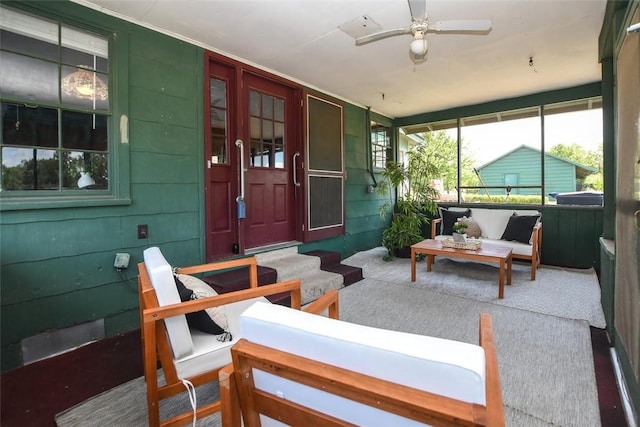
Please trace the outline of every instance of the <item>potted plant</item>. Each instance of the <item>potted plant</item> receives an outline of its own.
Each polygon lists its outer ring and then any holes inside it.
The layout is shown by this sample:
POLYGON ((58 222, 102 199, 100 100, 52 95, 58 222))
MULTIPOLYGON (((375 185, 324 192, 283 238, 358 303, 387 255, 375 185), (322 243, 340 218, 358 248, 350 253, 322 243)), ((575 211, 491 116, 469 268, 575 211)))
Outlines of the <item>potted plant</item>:
POLYGON ((381 175, 383 179, 378 184, 378 194, 389 194, 389 200, 380 207, 380 215, 384 220, 388 212, 392 210, 392 217, 389 225, 382 234, 382 245, 389 251, 384 259, 391 260, 394 256, 405 257, 410 257, 410 246, 425 239, 421 230, 430 222, 430 217, 437 212, 437 201, 440 193, 431 185, 431 180, 437 176, 437 169, 420 147, 410 152, 408 166, 392 161, 388 162, 385 169, 381 175), (396 199, 394 203, 393 187, 396 189, 396 199))
POLYGON ((464 242, 465 240, 465 236, 468 225, 467 223, 456 221, 453 225, 453 229, 454 231, 453 236, 453 240, 457 242, 464 242))

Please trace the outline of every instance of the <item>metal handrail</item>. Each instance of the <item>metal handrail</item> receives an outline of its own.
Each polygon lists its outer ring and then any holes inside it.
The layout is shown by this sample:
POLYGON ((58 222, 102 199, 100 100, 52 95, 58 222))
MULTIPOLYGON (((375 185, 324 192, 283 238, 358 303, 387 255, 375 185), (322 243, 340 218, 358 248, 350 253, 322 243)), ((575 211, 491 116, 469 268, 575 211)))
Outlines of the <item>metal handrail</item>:
POLYGON ((243 142, 240 138, 235 141, 235 145, 239 148, 240 152, 240 195, 236 198, 236 202, 244 201, 245 191, 245 180, 244 155, 243 142))

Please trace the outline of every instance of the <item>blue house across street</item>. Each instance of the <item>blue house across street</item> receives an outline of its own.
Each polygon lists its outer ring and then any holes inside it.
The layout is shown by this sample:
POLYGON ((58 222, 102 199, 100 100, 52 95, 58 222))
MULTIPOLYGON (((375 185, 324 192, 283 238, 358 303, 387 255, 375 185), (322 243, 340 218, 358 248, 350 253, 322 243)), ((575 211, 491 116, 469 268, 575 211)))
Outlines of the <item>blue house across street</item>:
MULTIPOLYGON (((494 187, 511 187, 509 195, 533 195, 540 194, 540 189, 532 187, 542 182, 541 177, 540 159, 541 151, 528 145, 522 145, 505 154, 477 168, 477 172, 481 181, 480 185, 488 187, 487 192, 491 195, 505 195, 506 189, 494 187), (524 186, 533 186, 530 188, 521 188, 524 186)), ((581 183, 588 175, 598 172, 595 168, 585 165, 548 153, 544 153, 545 176, 544 177, 545 193, 558 193, 573 192, 582 190, 581 183)))

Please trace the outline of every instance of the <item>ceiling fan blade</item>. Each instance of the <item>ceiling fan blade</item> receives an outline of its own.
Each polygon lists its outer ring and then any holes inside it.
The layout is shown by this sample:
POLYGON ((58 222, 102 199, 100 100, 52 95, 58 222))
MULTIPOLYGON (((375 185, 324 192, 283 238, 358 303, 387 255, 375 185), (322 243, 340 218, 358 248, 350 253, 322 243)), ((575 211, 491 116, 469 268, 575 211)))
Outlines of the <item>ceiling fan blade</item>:
POLYGON ((394 36, 406 34, 410 34, 412 33, 411 29, 395 29, 393 30, 388 30, 371 34, 357 38, 355 41, 356 46, 360 46, 372 42, 394 36))
POLYGON ((407 0, 409 7, 411 15, 413 21, 422 21, 426 19, 426 0, 407 0))
POLYGON ((434 24, 428 26, 428 31, 433 32, 487 32, 491 30, 492 26, 492 20, 448 20, 446 21, 439 21, 434 24))

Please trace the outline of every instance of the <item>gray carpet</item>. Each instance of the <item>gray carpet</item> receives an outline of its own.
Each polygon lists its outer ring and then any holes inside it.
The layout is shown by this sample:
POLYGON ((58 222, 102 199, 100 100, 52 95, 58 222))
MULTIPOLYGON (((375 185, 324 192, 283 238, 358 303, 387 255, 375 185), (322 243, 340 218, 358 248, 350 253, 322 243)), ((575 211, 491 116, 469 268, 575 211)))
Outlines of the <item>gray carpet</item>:
MULTIPOLYGON (((376 249, 349 257, 348 264, 364 266, 365 280, 340 290, 340 315, 342 320, 384 328, 477 343, 478 317, 481 312, 490 313, 493 320, 507 426, 600 426, 600 420, 590 338, 589 321, 597 322, 599 315, 586 309, 561 311, 555 307, 553 313, 539 313, 540 307, 548 306, 548 289, 542 283, 548 281, 561 290, 567 289, 565 271, 560 269, 541 269, 539 279, 534 282, 517 277, 514 270, 514 286, 506 289, 504 301, 497 301, 497 271, 487 270, 491 280, 478 284, 490 290, 492 295, 482 296, 483 292, 472 292, 470 283, 463 286, 467 290, 459 296, 444 291, 441 285, 435 290, 424 277, 439 272, 426 273, 423 265, 415 284, 410 283, 408 260, 399 260, 389 263, 379 262, 381 250, 376 249), (518 308, 507 307, 507 302, 517 300, 515 288, 528 285, 540 292, 526 291, 531 305, 518 308)), ((141 377, 95 397, 56 416, 56 422, 60 427, 102 425, 147 426, 145 384, 141 377)), ((455 264, 447 268, 456 272, 458 282, 465 282, 470 278, 461 274, 462 269, 469 268, 477 272, 465 274, 475 278, 485 266, 455 264)), ((197 422, 198 426, 220 426, 219 414, 197 422)), ((217 392, 213 386, 198 391, 198 399, 211 398, 217 392)), ((569 299, 578 298, 574 305, 587 304, 580 292, 570 291, 569 299)), ((176 402, 165 402, 160 410, 165 413, 171 413, 176 402)), ((436 263, 441 269, 450 262, 440 258, 436 263)), ((591 274, 583 272, 584 282, 589 282, 591 274)), ((184 405, 187 399, 184 395, 179 403, 184 405)), ((554 298, 566 299, 561 294, 554 298)))
POLYGON ((398 258, 391 262, 386 262, 382 259, 387 252, 385 248, 380 247, 367 251, 360 252, 344 260, 344 264, 363 267, 364 278, 376 279, 394 285, 413 286, 433 291, 472 299, 571 319, 586 320, 592 327, 605 328, 606 324, 601 304, 599 282, 594 269, 570 269, 543 265, 538 270, 534 281, 530 281, 530 264, 514 262, 512 269, 512 286, 505 286, 505 299, 498 299, 498 264, 485 264, 437 257, 431 272, 426 272, 426 261, 419 262, 416 267, 416 282, 410 282, 411 275, 410 260, 398 258))

